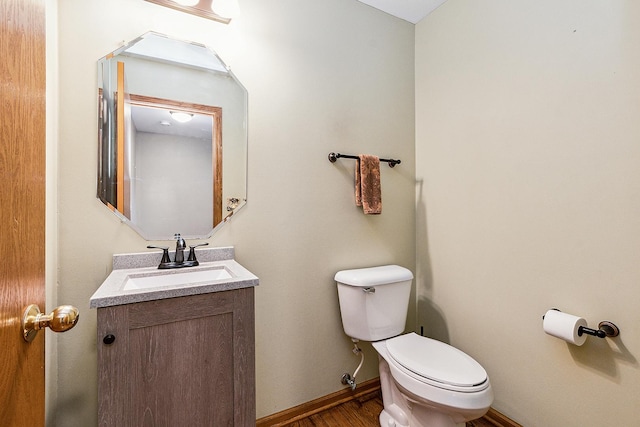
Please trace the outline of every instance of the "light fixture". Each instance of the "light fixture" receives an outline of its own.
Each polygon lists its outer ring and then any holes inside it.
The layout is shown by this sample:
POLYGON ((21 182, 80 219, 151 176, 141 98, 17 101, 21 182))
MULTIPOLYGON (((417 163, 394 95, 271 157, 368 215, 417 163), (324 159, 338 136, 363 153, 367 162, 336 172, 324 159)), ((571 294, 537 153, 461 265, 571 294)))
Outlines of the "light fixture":
POLYGON ((213 12, 222 17, 232 19, 236 17, 239 13, 240 9, 239 8, 238 0, 212 0, 211 8, 213 12))
POLYGON ((176 3, 183 6, 194 6, 198 4, 200 0, 172 0, 176 3))
POLYGON ((231 21, 231 17, 237 15, 239 8, 237 4, 237 0, 145 0, 145 1, 167 7, 184 12, 226 24, 231 21), (227 6, 223 3, 235 3, 235 5, 227 6), (212 4, 214 4, 222 3, 221 8, 212 4), (225 12, 225 16, 220 14, 225 12), (235 7, 236 12, 233 11, 235 7))
POLYGON ((194 115, 191 113, 182 112, 178 111, 171 111, 170 114, 172 118, 176 121, 180 123, 184 123, 188 122, 192 120, 194 115))

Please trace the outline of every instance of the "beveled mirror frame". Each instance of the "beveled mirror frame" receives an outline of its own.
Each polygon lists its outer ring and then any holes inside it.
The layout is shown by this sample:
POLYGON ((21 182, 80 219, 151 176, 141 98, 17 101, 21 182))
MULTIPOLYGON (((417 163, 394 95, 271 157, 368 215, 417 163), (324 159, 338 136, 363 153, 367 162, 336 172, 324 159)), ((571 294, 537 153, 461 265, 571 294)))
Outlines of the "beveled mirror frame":
MULTIPOLYGON (((177 232, 188 238, 208 238, 246 203, 247 180, 247 91, 213 50, 202 44, 184 41, 153 32, 149 32, 99 60, 98 84, 99 114, 98 137, 99 141, 98 174, 98 197, 110 210, 147 240, 168 240, 177 232), (127 188, 120 178, 126 174, 115 172, 114 165, 125 163, 122 158, 126 148, 117 148, 118 140, 125 140, 123 128, 131 118, 131 111, 138 106, 157 108, 167 112, 183 111, 211 117, 211 128, 207 135, 198 136, 202 142, 211 138, 210 154, 197 159, 204 159, 211 155, 210 170, 212 193, 205 192, 197 204, 201 208, 183 211, 202 213, 195 220, 199 224, 209 224, 208 232, 197 226, 192 233, 184 232, 183 224, 196 224, 190 220, 181 221, 177 226, 164 226, 159 217, 152 219, 154 225, 145 232, 146 224, 136 222, 141 216, 127 215, 125 201, 117 201, 114 187, 127 188), (120 65, 124 76, 124 64, 119 64, 121 56, 125 59, 130 56, 136 57, 134 64, 142 60, 152 61, 144 69, 135 71, 136 81, 144 82, 144 90, 137 92, 135 84, 126 91, 118 76, 120 65), (161 78, 166 71, 159 72, 174 63, 164 55, 177 48, 181 49, 177 64, 181 76, 177 81, 172 73, 171 86, 180 99, 176 101, 166 89, 168 80, 161 78), (195 49, 196 54, 210 56, 211 65, 193 65, 181 57, 184 45, 186 50, 195 49), (143 45, 136 45, 148 37, 154 43, 160 43, 160 55, 139 55, 143 45), (163 85, 158 97, 149 87, 154 85, 156 80, 163 85), (204 216, 203 206, 210 206, 208 210, 209 220, 204 216), (116 117, 128 109, 127 118, 116 117), (109 88, 109 93, 103 93, 102 87, 109 88), (154 63, 165 68, 155 68, 154 63), (203 197, 209 193, 208 200, 203 197)), ((185 172, 194 167, 189 163, 181 163, 174 173, 185 172)), ((208 127, 202 122, 200 130, 208 127)), ((196 169, 207 174, 206 169, 196 169)), ((141 132, 157 132, 152 129, 141 132)), ((127 168, 136 166, 133 162, 127 168)), ((134 206, 135 212, 141 212, 134 206)))

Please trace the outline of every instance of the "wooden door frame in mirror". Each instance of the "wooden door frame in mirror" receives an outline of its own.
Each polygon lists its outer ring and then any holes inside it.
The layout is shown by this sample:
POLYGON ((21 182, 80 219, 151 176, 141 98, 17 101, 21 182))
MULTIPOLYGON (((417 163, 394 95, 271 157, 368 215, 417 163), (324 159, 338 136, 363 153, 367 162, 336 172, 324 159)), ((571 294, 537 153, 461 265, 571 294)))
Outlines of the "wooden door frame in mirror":
MULTIPOLYGON (((211 116, 213 129, 212 136, 213 194, 213 220, 212 229, 222 222, 222 114, 222 108, 218 107, 172 100, 165 99, 134 94, 128 94, 128 101, 131 105, 164 109, 211 116)), ((125 190, 118 187, 118 193, 125 190)))

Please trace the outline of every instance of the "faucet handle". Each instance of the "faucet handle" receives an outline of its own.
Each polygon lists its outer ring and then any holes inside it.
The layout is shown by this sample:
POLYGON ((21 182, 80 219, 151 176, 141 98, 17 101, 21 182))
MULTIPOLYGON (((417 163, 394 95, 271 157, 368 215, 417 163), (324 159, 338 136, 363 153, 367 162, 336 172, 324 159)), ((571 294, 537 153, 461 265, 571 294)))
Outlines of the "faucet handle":
POLYGON ((206 242, 204 243, 193 245, 189 245, 190 250, 189 253, 188 257, 188 261, 197 262, 197 260, 195 254, 195 248, 203 246, 206 246, 210 243, 206 242))
POLYGON ((159 249, 163 250, 163 254, 161 262, 162 263, 160 264, 172 262, 170 260, 168 250, 170 249, 167 247, 163 247, 148 245, 147 248, 154 249, 159 249))

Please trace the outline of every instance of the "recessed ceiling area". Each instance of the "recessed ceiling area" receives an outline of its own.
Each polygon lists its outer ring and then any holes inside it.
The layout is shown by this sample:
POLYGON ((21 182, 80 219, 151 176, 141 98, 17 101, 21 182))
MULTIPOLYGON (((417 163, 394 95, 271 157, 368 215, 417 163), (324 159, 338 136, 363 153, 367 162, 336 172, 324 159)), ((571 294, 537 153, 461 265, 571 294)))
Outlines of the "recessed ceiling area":
POLYGON ((387 13, 412 23, 416 24, 434 10, 447 0, 358 0, 361 2, 387 13))

